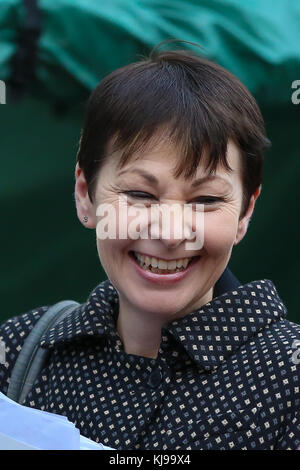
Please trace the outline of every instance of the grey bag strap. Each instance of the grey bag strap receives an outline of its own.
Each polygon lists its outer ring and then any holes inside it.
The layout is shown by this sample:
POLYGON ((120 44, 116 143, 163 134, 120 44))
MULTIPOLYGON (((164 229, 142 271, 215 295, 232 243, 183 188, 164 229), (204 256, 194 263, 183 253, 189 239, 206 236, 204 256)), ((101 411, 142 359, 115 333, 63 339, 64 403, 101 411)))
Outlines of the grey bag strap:
POLYGON ((78 307, 79 303, 71 300, 65 300, 52 305, 41 317, 35 325, 26 339, 15 363, 11 376, 7 393, 7 397, 21 404, 23 403, 33 384, 39 373, 42 369, 48 355, 49 351, 39 345, 42 336, 52 328, 57 323, 69 314, 73 310, 78 307))

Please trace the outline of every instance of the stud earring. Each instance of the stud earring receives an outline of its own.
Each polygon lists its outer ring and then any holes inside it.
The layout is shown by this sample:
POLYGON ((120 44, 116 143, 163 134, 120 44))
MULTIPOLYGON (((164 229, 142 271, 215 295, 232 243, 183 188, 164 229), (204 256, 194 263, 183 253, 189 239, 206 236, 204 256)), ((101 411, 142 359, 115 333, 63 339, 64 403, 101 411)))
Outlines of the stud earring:
POLYGON ((83 219, 85 224, 86 222, 87 224, 88 219, 87 215, 86 217, 85 215, 83 219))

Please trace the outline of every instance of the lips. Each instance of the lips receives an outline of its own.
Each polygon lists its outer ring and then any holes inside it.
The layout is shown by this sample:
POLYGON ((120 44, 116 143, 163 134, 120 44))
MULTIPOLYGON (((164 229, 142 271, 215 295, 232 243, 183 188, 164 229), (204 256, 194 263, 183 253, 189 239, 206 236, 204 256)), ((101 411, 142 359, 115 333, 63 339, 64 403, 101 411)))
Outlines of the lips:
POLYGON ((186 258, 180 258, 176 263, 176 260, 168 260, 151 256, 146 255, 142 255, 137 252, 130 252, 133 256, 137 262, 142 268, 158 274, 169 274, 180 271, 184 271, 190 263, 194 257, 186 258), (172 264, 172 267, 169 265, 172 264))
POLYGON ((201 257, 199 256, 192 257, 191 261, 184 270, 181 270, 177 272, 171 273, 161 274, 153 272, 149 269, 145 269, 139 265, 138 261, 136 260, 132 251, 131 250, 128 254, 133 263, 135 268, 140 276, 146 280, 159 284, 172 284, 178 282, 183 279, 184 279, 197 263, 201 257))

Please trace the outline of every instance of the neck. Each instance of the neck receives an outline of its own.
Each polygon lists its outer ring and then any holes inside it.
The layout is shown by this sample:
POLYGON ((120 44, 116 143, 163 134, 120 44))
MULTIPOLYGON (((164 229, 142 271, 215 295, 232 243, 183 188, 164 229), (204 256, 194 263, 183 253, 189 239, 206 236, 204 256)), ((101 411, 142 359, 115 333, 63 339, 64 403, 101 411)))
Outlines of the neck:
POLYGON ((158 319, 153 320, 152 316, 148 314, 141 314, 141 312, 135 312, 133 308, 128 309, 124 308, 124 304, 120 304, 120 308, 117 323, 117 329, 120 337, 123 343, 124 349, 126 353, 152 358, 157 358, 157 356, 161 340, 161 329, 163 325, 162 321, 158 319))
POLYGON ((173 320, 180 318, 197 309, 212 299, 212 295, 213 289, 209 289, 211 290, 199 301, 189 309, 189 312, 179 314, 168 319, 160 317, 157 313, 146 312, 135 309, 133 305, 127 303, 127 299, 122 299, 119 292, 119 313, 117 323, 117 330, 122 341, 124 349, 126 353, 156 359, 157 357, 161 341, 161 331, 164 324, 173 320))

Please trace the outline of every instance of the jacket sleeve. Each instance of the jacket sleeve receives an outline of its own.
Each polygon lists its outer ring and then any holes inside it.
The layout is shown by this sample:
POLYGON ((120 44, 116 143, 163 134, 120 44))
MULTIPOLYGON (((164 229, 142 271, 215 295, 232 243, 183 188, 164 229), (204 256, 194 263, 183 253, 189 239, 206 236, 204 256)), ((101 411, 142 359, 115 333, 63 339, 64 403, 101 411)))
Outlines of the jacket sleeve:
POLYGON ((49 306, 42 306, 18 316, 13 317, 0 325, 0 392, 7 394, 8 387, 11 373, 17 358, 26 338, 36 323, 42 315, 42 314, 46 312, 49 306))
POLYGON ((300 352, 300 325, 286 320, 281 321, 280 336, 277 337, 276 346, 278 356, 281 360, 281 364, 284 364, 284 374, 278 374, 281 378, 281 385, 277 392, 279 392, 284 400, 282 401, 283 409, 280 417, 280 421, 278 433, 274 450, 296 450, 300 443, 300 352))
POLYGON ((276 445, 274 450, 296 450, 300 445, 300 410, 295 410, 297 411, 292 411, 287 414, 283 423, 280 430, 276 445))

